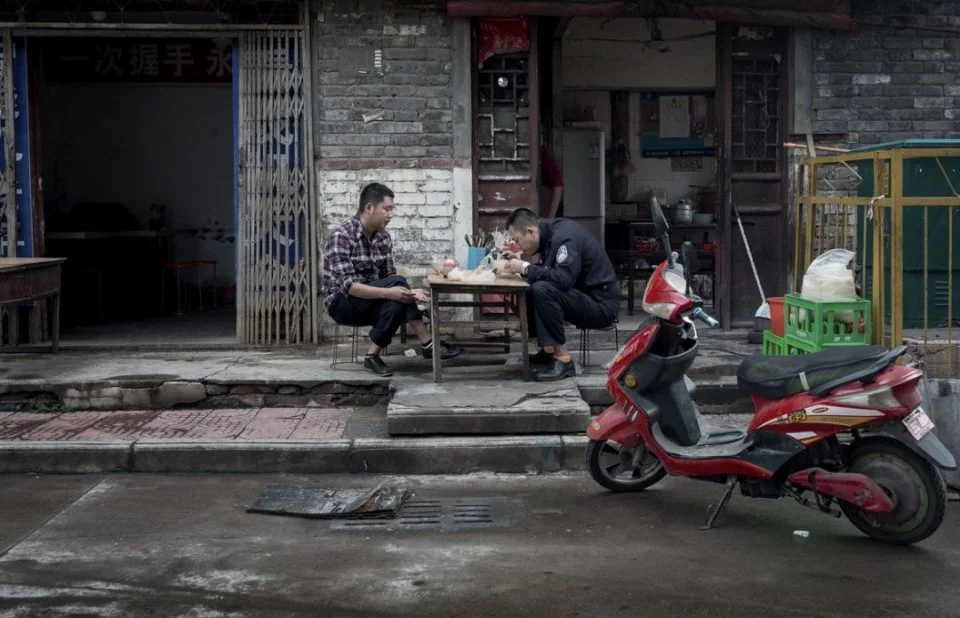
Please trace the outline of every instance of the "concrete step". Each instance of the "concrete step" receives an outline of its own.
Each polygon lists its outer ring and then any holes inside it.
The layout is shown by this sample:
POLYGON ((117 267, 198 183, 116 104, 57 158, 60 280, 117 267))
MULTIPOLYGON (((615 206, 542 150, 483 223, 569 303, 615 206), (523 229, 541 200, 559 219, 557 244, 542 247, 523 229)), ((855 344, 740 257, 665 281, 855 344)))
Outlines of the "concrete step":
POLYGON ((387 409, 388 432, 394 436, 551 434, 582 433, 590 420, 590 406, 583 398, 574 379, 550 383, 485 380, 452 381, 435 384, 431 382, 409 382, 398 385, 387 409))
POLYGON ((584 469, 584 457, 587 440, 585 436, 540 435, 536 436, 508 436, 386 439, 368 438, 299 441, 215 440, 19 441, 0 441, 0 474, 94 474, 118 472, 184 473, 293 473, 304 474, 327 473, 462 474, 481 472, 504 473, 544 473, 584 469))

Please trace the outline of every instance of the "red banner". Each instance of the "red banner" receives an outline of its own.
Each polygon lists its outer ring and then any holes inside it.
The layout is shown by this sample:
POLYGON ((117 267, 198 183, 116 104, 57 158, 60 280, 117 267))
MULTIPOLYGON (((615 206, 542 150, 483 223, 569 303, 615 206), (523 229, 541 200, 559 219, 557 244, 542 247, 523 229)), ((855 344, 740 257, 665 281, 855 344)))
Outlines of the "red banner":
POLYGON ((517 18, 484 18, 479 20, 478 27, 478 64, 482 67, 485 61, 495 55, 518 52, 525 52, 530 50, 530 35, 529 20, 525 17, 517 18))

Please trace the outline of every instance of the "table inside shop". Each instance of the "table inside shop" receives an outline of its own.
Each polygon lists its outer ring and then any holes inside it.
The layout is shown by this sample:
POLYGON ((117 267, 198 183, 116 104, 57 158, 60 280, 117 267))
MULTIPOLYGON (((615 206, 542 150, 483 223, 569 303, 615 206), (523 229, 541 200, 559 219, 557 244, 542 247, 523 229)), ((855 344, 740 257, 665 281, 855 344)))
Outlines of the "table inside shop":
MULTIPOLYGON (((21 303, 43 301, 49 301, 52 325, 51 336, 53 353, 59 351, 61 271, 65 258, 0 258, 0 307, 15 307, 21 303)), ((15 345, 19 334, 16 329, 17 319, 11 319, 11 344, 15 345)))
MULTIPOLYGON (((520 330, 521 338, 521 355, 524 380, 531 379, 529 356, 527 352, 529 337, 527 317, 526 295, 529 285, 526 281, 515 277, 503 276, 491 281, 476 283, 450 280, 440 275, 430 275, 427 280, 431 291, 430 308, 431 334, 434 342, 440 342, 440 330, 442 326, 453 326, 496 329, 504 328, 508 340, 510 329, 520 330), (441 320, 440 307, 466 307, 475 308, 483 306, 480 295, 503 295, 507 301, 505 306, 514 310, 515 319, 510 319, 506 312, 502 320, 441 320), (475 300, 467 301, 443 300, 440 295, 473 295, 475 300)), ((441 382, 441 363, 439 349, 434 349, 438 351, 433 354, 433 373, 435 382, 441 382)))

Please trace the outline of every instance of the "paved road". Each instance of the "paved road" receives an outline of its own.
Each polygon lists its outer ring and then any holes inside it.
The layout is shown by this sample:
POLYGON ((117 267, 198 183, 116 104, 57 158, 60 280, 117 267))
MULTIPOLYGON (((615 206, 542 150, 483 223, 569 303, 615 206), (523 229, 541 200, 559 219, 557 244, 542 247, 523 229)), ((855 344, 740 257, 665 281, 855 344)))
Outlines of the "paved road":
POLYGON ((849 524, 810 512, 792 503, 758 501, 736 496, 719 530, 699 532, 706 505, 717 496, 719 487, 669 479, 645 494, 619 496, 606 493, 581 476, 523 477, 422 477, 403 479, 421 499, 452 497, 504 497, 513 508, 508 527, 454 531, 331 531, 329 522, 245 513, 245 509, 270 481, 350 487, 379 480, 358 475, 325 477, 124 475, 0 478, 0 616, 90 615, 95 616, 557 616, 938 616, 960 615, 960 526, 953 503, 938 535, 914 548, 892 548, 864 539, 849 524), (808 540, 795 538, 794 529, 810 530, 808 540))

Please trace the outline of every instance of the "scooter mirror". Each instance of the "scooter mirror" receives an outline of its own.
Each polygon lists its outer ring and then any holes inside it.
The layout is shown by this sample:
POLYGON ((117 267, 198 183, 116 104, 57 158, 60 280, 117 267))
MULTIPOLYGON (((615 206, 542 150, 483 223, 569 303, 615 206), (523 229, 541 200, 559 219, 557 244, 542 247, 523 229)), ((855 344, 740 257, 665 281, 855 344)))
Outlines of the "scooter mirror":
POLYGON ((681 247, 681 258, 685 273, 692 275, 697 273, 700 268, 696 250, 693 244, 689 241, 685 241, 681 247))
POLYGON ((661 238, 668 233, 669 229, 668 223, 662 209, 655 196, 651 200, 651 214, 653 223, 657 237, 661 238))

